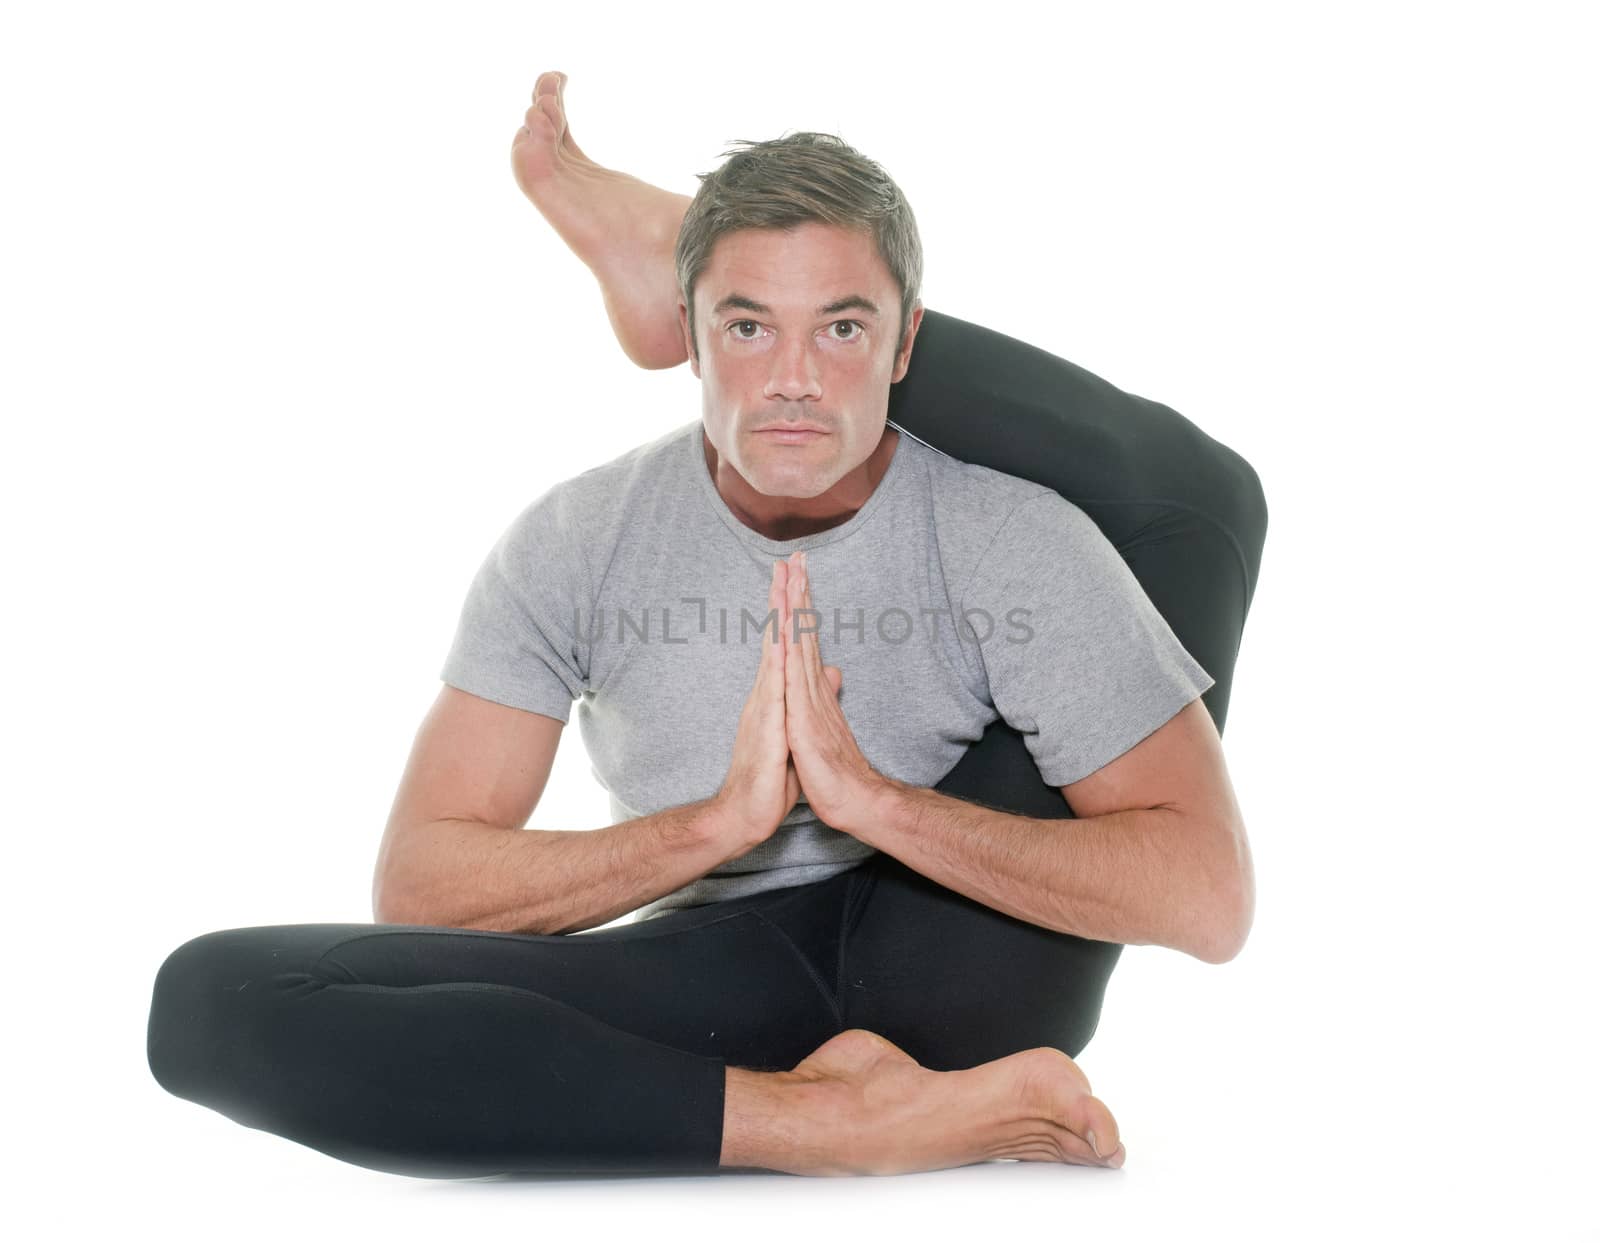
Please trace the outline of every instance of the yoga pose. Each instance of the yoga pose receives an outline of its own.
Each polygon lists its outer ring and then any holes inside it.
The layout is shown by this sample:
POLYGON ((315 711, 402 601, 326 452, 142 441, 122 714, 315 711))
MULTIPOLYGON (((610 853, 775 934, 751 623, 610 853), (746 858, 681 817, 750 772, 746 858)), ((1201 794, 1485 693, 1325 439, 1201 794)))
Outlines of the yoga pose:
POLYGON ((1074 1059, 1090 1039, 1121 944, 1160 944, 1220 963, 1239 952, 1254 909, 1249 849, 1218 734, 1265 533, 1266 506, 1249 465, 1169 409, 1122 392, 1059 358, 921 306, 921 251, 910 207, 881 168, 833 137, 807 133, 743 146, 688 199, 594 165, 567 128, 563 74, 543 74, 511 152, 518 185, 599 280, 613 328, 630 360, 649 368, 688 362, 703 386, 702 417, 551 488, 524 508, 480 564, 396 797, 375 869, 373 924, 280 925, 212 931, 173 950, 156 977, 147 1041, 151 1072, 168 1091, 344 1160, 430 1178, 541 1171, 709 1172, 729 1165, 803 1174, 890 1174, 1010 1158, 1120 1167, 1125 1157, 1117 1123, 1074 1059), (615 823, 592 831, 527 830, 573 704, 615 823))

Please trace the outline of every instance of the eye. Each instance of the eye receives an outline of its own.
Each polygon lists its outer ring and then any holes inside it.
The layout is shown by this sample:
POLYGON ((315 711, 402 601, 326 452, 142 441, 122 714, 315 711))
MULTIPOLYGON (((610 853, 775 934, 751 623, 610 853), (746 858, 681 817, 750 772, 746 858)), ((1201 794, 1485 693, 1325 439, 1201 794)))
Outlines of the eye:
POLYGON ((836 336, 835 340, 850 340, 856 338, 865 330, 860 321, 848 320, 843 321, 835 321, 830 327, 834 328, 847 327, 853 330, 845 336, 836 336))
POLYGON ((759 325, 750 320, 741 320, 730 323, 729 328, 739 340, 753 340, 754 336, 745 334, 738 330, 743 326, 747 326, 759 330, 759 325))

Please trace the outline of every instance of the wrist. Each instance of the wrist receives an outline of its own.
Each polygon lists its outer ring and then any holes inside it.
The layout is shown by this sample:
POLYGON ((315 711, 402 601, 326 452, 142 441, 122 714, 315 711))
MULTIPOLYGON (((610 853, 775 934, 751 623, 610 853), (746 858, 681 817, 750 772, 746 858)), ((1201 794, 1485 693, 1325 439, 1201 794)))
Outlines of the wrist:
POLYGON ((900 821, 904 813, 907 798, 911 787, 895 779, 880 774, 872 787, 859 823, 851 828, 851 833, 866 844, 877 846, 874 837, 893 829, 900 821))
POLYGON ((727 857, 733 857, 753 847, 771 833, 753 837, 747 817, 724 790, 704 802, 697 822, 702 841, 708 845, 713 845, 734 852, 727 857))

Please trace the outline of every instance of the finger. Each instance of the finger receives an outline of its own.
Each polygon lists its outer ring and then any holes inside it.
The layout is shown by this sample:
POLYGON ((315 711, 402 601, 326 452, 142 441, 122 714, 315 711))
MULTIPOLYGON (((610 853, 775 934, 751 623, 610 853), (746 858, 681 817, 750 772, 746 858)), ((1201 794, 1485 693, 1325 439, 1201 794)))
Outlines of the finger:
MULTIPOLYGON (((770 713, 772 702, 782 694, 780 657, 767 626, 763 625, 759 635, 759 654, 756 684, 759 697, 770 713)), ((769 616, 774 604, 777 592, 777 575, 775 569, 770 580, 767 600, 769 616)))
POLYGON ((803 699, 811 693, 805 677, 803 654, 795 631, 808 619, 795 613, 798 604, 801 576, 798 566, 798 554, 794 554, 794 559, 786 564, 787 579, 785 597, 786 616, 784 620, 783 639, 785 646, 785 685, 792 705, 803 710, 803 699))
POLYGON ((797 602, 796 607, 811 610, 804 614, 805 623, 799 642, 799 653, 803 676, 812 695, 820 698, 823 679, 817 635, 818 622, 811 601, 808 572, 803 554, 801 554, 798 589, 795 595, 797 602))
POLYGON ((762 632, 761 674, 768 681, 772 695, 781 701, 783 692, 784 647, 781 628, 783 608, 782 572, 781 563, 775 561, 769 586, 768 613, 770 617, 776 611, 771 628, 764 626, 762 632))
POLYGON ((785 635, 792 646, 798 647, 804 645, 800 632, 807 624, 808 618, 797 613, 803 605, 802 587, 803 583, 803 574, 797 554, 796 559, 787 566, 786 604, 794 620, 794 625, 786 627, 785 635))
POLYGON ((779 648, 780 668, 786 668, 788 641, 786 637, 790 626, 791 611, 788 596, 793 576, 790 563, 786 560, 778 563, 778 582, 774 604, 778 611, 776 632, 774 636, 775 645, 779 648))

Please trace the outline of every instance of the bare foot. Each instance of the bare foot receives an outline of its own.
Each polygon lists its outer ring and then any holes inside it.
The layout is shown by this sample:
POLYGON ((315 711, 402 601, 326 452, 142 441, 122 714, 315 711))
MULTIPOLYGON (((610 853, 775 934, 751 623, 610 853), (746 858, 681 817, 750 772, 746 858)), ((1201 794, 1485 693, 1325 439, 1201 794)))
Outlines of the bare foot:
POLYGON ((677 315, 679 292, 672 258, 678 231, 691 200, 594 163, 576 145, 567 122, 563 99, 566 75, 553 71, 539 75, 534 91, 534 101, 514 139, 510 158, 518 185, 564 241, 598 278, 611 325, 628 358, 644 369, 661 369, 681 363, 688 357, 677 315))
POLYGON ((1060 1162, 1120 1168, 1126 1158, 1116 1122, 1105 1104, 1090 1094, 1088 1081, 1074 1060, 1054 1048, 1030 1049, 965 1070, 946 1072, 929 1071, 887 1039, 863 1029, 849 1029, 830 1039, 795 1067, 792 1075, 803 1080, 846 1084, 853 1090, 844 1097, 852 1102, 841 1117, 837 1172, 883 1175, 941 1169, 999 1159, 1060 1162))

